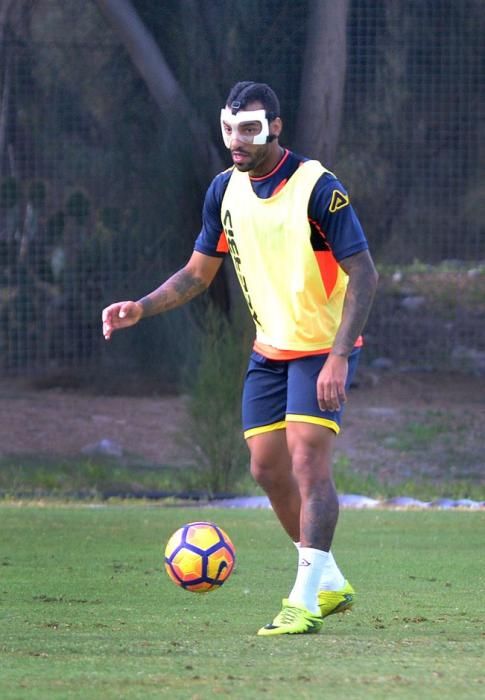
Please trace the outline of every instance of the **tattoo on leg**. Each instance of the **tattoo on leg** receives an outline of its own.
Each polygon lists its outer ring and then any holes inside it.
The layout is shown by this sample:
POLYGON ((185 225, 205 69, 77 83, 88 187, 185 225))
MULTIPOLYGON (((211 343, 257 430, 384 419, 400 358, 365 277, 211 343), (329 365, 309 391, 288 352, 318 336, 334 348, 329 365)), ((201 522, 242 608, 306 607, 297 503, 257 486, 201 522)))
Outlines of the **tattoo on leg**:
POLYGON ((333 482, 329 479, 320 487, 312 491, 307 498, 302 498, 301 515, 301 540, 307 546, 326 551, 330 550, 334 533, 338 519, 339 509, 338 497, 333 482))

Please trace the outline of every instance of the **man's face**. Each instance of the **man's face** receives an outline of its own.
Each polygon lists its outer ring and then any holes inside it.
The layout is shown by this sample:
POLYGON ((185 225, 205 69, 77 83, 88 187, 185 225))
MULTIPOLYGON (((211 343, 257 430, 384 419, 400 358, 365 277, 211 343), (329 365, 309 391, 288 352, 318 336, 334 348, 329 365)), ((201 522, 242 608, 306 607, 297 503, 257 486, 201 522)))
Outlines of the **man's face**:
MULTIPOLYGON (((251 143, 252 138, 260 134, 262 129, 261 121, 244 120, 239 122, 236 128, 223 121, 222 126, 225 135, 225 139, 228 144, 235 167, 242 172, 248 172, 259 169, 269 157, 274 147, 275 141, 271 141, 270 143, 258 144, 251 143)), ((246 104, 245 109, 241 109, 238 113, 239 118, 246 112, 253 112, 259 110, 264 110, 262 103, 257 101, 246 104)), ((275 123, 278 119, 269 124, 269 133, 277 136, 280 130, 275 123)))

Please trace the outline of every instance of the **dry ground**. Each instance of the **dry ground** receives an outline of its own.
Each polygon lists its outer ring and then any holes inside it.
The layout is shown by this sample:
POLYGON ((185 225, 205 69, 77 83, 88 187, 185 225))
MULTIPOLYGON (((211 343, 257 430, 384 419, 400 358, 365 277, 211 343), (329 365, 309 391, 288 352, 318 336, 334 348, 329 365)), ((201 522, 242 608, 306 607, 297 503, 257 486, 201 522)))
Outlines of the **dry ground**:
MULTIPOLYGON (((365 474, 370 473, 390 483, 422 476, 435 479, 470 478, 475 484, 484 478, 483 436, 485 432, 485 378, 456 374, 429 374, 373 372, 361 369, 357 386, 351 390, 342 432, 338 440, 337 456, 339 463, 365 474)), ((113 441, 121 446, 125 457, 153 465, 182 465, 193 459, 181 446, 178 437, 187 418, 184 397, 156 395, 141 396, 130 387, 129 395, 102 395, 97 391, 67 389, 64 382, 54 383, 40 390, 33 381, 18 380, 0 381, 0 457, 26 455, 73 458, 81 455, 84 448, 105 439, 113 441)))

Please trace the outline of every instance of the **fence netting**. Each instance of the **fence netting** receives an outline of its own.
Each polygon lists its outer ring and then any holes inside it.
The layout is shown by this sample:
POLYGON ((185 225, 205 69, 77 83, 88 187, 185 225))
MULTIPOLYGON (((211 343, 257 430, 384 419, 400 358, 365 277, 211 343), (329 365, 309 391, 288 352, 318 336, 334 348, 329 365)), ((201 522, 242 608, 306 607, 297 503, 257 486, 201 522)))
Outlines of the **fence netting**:
MULTIPOLYGON (((196 311, 177 311, 119 339, 108 353, 101 335, 100 312, 108 302, 145 294, 186 261, 199 229, 204 188, 193 172, 193 146, 183 126, 163 116, 120 40, 99 13, 95 2, 76 5, 45 0, 32 4, 27 27, 4 25, 0 57, 0 350, 2 375, 72 368, 173 371, 174 362, 190 361, 190 334, 201 330, 196 311)), ((358 0, 349 3, 344 105, 336 158, 332 168, 349 189, 381 273, 380 291, 367 328, 367 362, 383 366, 476 369, 485 366, 485 237, 483 223, 485 184, 479 168, 484 152, 480 129, 483 112, 483 19, 478 0, 424 2, 397 0, 381 3, 358 0)), ((244 25, 240 3, 219 0, 210 4, 221 21, 210 25, 204 12, 183 25, 178 3, 164 3, 152 27, 145 3, 133 3, 158 41, 172 71, 216 142, 221 101, 236 79, 266 80, 275 87, 287 112, 287 146, 294 135, 309 2, 250 2, 247 11, 260 20, 244 25)), ((214 294, 221 300, 231 284, 220 280, 214 294)), ((227 157, 219 143, 221 160, 227 157)))

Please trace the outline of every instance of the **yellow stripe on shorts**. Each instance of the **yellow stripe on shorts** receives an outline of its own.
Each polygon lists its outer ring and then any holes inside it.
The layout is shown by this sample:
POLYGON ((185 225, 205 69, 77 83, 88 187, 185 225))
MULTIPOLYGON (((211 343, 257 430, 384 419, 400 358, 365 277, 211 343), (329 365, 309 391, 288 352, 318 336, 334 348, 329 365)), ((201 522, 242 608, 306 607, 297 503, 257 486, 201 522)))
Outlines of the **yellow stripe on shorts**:
POLYGON ((290 414, 286 414, 286 421, 291 422, 301 422, 314 424, 323 426, 333 430, 337 435, 340 431, 340 427, 337 422, 326 418, 321 418, 313 416, 306 415, 290 414))
POLYGON ((279 422, 271 424, 260 426, 253 428, 249 429, 244 432, 244 438, 246 439, 255 435, 261 434, 277 430, 286 429, 286 421, 279 421, 279 422))

